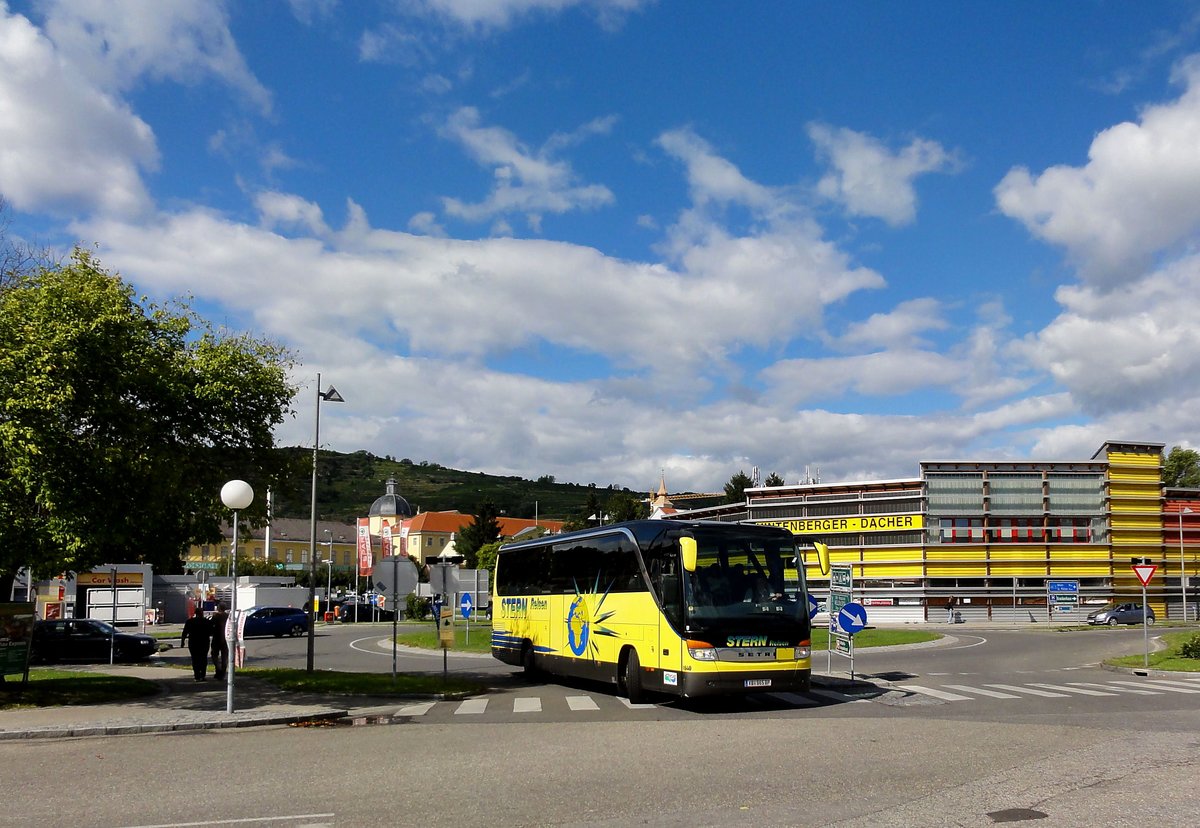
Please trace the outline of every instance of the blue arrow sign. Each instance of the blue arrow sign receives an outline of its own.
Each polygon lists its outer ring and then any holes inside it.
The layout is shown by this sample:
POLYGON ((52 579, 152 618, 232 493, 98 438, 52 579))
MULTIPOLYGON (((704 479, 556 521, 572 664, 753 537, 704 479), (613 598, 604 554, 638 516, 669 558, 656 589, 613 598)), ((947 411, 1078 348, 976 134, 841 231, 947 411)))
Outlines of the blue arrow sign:
POLYGON ((473 603, 470 593, 463 593, 460 603, 460 608, 463 618, 469 620, 472 611, 473 603))
POLYGON ((808 594, 809 615, 811 621, 819 611, 819 604, 817 600, 813 595, 808 594))
POLYGON ((837 618, 838 624, 842 631, 849 635, 853 635, 865 628, 867 620, 865 608, 857 602, 849 602, 842 607, 838 613, 837 618))
POLYGON ((1069 581, 1047 581, 1047 588, 1049 593, 1064 593, 1066 594, 1079 592, 1079 582, 1074 580, 1069 581))

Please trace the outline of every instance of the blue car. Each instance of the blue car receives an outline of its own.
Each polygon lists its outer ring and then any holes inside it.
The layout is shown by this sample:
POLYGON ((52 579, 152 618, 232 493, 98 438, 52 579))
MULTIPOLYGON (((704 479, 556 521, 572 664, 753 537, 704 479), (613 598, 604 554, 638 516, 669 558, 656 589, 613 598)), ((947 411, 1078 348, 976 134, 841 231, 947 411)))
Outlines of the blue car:
POLYGON ((308 613, 301 609, 286 607, 253 607, 246 611, 244 628, 242 634, 243 638, 271 635, 277 637, 288 635, 295 637, 306 634, 310 624, 308 613))

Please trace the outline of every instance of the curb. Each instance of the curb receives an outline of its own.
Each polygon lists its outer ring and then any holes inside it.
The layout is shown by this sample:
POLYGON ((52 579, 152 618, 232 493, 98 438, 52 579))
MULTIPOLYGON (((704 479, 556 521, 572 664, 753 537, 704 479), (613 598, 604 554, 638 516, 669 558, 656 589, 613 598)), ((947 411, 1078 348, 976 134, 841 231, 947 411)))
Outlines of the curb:
POLYGON ((350 718, 349 710, 323 710, 303 713, 268 715, 252 715, 227 719, 210 718, 185 722, 167 722, 148 724, 132 724, 102 725, 88 724, 40 727, 23 730, 12 730, 0 731, 0 741, 11 741, 42 738, 59 738, 128 735, 162 732, 177 732, 293 724, 304 722, 333 722, 350 718))

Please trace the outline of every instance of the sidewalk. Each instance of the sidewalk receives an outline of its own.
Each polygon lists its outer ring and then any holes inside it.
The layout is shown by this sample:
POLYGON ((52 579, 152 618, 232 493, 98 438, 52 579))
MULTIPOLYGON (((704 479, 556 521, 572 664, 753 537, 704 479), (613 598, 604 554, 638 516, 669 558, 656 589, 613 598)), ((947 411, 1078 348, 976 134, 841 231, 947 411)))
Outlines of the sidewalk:
POLYGON ((155 695, 108 704, 32 708, 0 711, 0 740, 129 734, 306 723, 328 723, 368 718, 388 714, 397 708, 397 701, 371 698, 337 699, 282 691, 269 684, 235 672, 233 714, 227 714, 227 684, 212 677, 202 683, 193 680, 190 670, 179 669, 164 663, 73 665, 69 669, 148 679, 156 683, 159 689, 155 695))

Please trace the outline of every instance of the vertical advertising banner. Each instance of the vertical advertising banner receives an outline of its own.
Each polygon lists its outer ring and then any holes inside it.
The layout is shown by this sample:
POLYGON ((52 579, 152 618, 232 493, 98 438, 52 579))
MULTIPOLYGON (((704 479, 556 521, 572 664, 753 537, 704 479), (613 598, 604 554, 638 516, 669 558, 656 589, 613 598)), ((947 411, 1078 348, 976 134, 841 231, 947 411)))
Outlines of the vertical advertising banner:
POLYGON ((381 533, 381 557, 386 558, 392 556, 392 536, 390 523, 385 520, 382 524, 381 533))
POLYGON ((359 518, 357 524, 358 528, 357 539, 358 565, 358 576, 371 576, 373 566, 371 538, 369 528, 369 518, 359 518))

